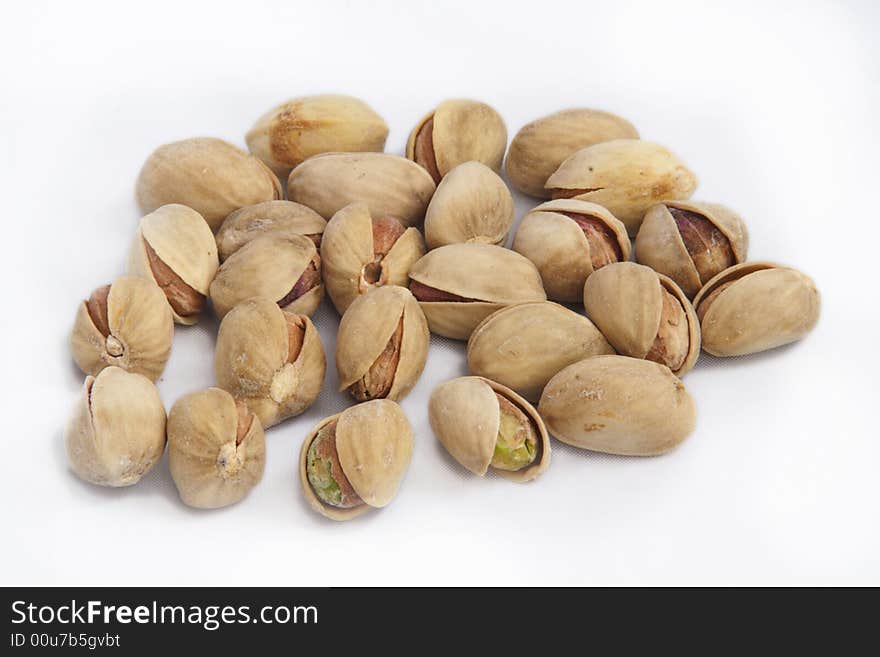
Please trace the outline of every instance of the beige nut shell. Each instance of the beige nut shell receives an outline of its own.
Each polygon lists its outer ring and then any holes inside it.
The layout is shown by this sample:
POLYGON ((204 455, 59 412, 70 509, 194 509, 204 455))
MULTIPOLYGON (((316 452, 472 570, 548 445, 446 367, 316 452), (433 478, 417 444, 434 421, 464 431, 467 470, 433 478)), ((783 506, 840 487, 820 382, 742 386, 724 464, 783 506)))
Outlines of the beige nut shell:
POLYGON ((614 349, 589 319, 558 304, 540 301, 507 306, 490 315, 475 328, 468 341, 467 350, 468 369, 471 373, 497 382, 510 388, 531 402, 537 402, 545 385, 558 371, 575 362, 594 355, 615 354, 614 349))
POLYGON ((581 301, 584 283, 593 272, 590 243, 577 223, 561 212, 567 212, 585 215, 600 220, 612 231, 620 248, 622 261, 628 260, 631 252, 631 245, 626 228, 609 210, 595 203, 574 199, 558 199, 540 204, 524 216, 517 229, 512 248, 533 262, 540 273, 548 298, 563 302, 573 303, 581 301))
POLYGON ((216 235, 216 240, 219 258, 223 261, 245 244, 260 236, 270 233, 288 237, 294 235, 322 235, 326 226, 326 220, 313 210, 303 205, 289 201, 275 200, 244 207, 233 212, 225 219, 216 235))
POLYGON ((170 356, 173 341, 174 325, 171 308, 162 290, 148 279, 132 276, 122 276, 112 283, 107 300, 107 316, 110 332, 106 338, 95 325, 89 313, 86 300, 80 303, 76 315, 70 341, 72 354, 76 363, 85 374, 96 375, 107 366, 117 366, 127 371, 142 374, 154 382, 161 375, 170 356))
POLYGON ((549 467, 551 456, 550 441, 543 420, 531 404, 512 390, 496 382, 477 376, 464 376, 442 383, 435 388, 429 402, 429 420, 434 433, 453 458, 474 474, 484 476, 489 469, 497 440, 501 417, 497 393, 511 401, 531 419, 538 431, 541 449, 538 460, 520 471, 493 470, 501 476, 516 482, 532 481, 549 467))
POLYGON ((614 454, 634 456, 651 456, 669 452, 693 432, 696 420, 695 403, 683 384, 665 365, 623 356, 608 355, 589 358, 568 366, 552 378, 544 390, 538 408, 551 434, 561 441, 579 448, 614 454))
POLYGON ((182 501, 189 506, 205 509, 225 507, 242 500, 262 478, 265 465, 265 445, 264 432, 258 417, 253 415, 247 433, 237 442, 238 411, 233 397, 223 389, 213 387, 183 396, 171 407, 168 420, 169 468, 182 501))
POLYGON ((303 442, 299 457, 299 467, 302 490, 309 505, 316 511, 333 520, 344 521, 361 515, 373 509, 387 506, 397 494, 411 459, 414 444, 412 427, 402 409, 396 402, 385 399, 377 399, 353 406, 340 413, 324 419, 313 428, 303 442), (347 509, 333 507, 322 502, 313 491, 309 482, 306 469, 308 452, 312 442, 322 428, 336 419, 336 446, 341 468, 357 494, 366 504, 347 509))
POLYGON ((703 349, 714 356, 737 356, 759 352, 794 342, 802 338, 814 328, 818 321, 821 303, 819 293, 813 280, 795 269, 768 262, 748 262, 728 268, 711 279, 700 291, 694 300, 694 307, 698 309, 705 298, 717 287, 731 281, 735 281, 717 296, 705 314, 701 323, 703 334, 703 349))

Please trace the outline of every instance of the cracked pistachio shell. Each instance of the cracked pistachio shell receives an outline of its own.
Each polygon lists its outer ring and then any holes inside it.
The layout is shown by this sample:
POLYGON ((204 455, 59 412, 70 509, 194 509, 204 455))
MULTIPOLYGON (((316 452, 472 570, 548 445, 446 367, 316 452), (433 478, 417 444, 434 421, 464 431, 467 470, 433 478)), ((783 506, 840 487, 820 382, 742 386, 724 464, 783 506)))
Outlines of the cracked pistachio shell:
POLYGON ((240 407, 227 391, 213 387, 183 396, 171 407, 168 420, 169 468, 182 501, 189 506, 206 509, 225 507, 242 500, 262 478, 265 464, 265 443, 264 432, 258 417, 247 410, 242 403, 240 407))
POLYGON ((364 101, 350 96, 328 94, 297 98, 278 105, 259 118, 246 136, 246 142, 251 152, 258 157, 280 176, 287 176, 292 168, 311 156, 328 152, 383 152, 389 128, 383 119, 364 101))
POLYGON ((628 121, 611 113, 587 108, 574 108, 560 111, 543 117, 524 125, 515 136, 510 144, 505 165, 507 176, 513 186, 525 194, 540 198, 549 198, 550 194, 544 187, 547 180, 565 159, 578 150, 602 142, 618 139, 639 139, 639 133, 628 121))
POLYGON ((625 226, 605 208, 595 203, 573 199, 557 199, 539 205, 525 215, 517 229, 512 248, 526 257, 534 263, 541 275, 543 284, 549 298, 559 301, 572 303, 581 301, 585 281, 594 271, 591 256, 591 245, 581 227, 564 213, 581 214, 598 220, 607 227, 607 232, 621 254, 620 261, 629 260, 631 245, 625 226))
POLYGON ((425 254, 425 246, 421 234, 416 227, 408 227, 396 241, 386 255, 379 260, 381 269, 375 283, 368 279, 367 267, 377 262, 374 246, 373 219, 368 206, 363 203, 356 203, 345 207, 335 214, 328 223, 322 242, 322 267, 324 280, 328 293, 338 312, 342 315, 355 299, 373 288, 388 285, 407 286, 409 281, 409 270, 414 263, 425 254))
POLYGON ((218 385, 246 404, 249 410, 257 415, 264 429, 303 412, 314 403, 320 392, 325 377, 326 361, 322 345, 316 328, 307 317, 283 312, 276 303, 266 298, 253 298, 238 304, 225 316, 220 324, 215 351, 214 370, 218 385), (299 352, 289 353, 292 347, 290 333, 294 329, 300 334, 295 344, 299 352))
POLYGON ((335 348, 335 356, 340 391, 345 390, 363 377, 382 354, 402 319, 403 323, 399 357, 387 398, 398 401, 407 395, 419 378, 426 363, 430 337, 425 317, 413 295, 406 288, 390 285, 375 288, 357 298, 347 310, 340 321, 335 348))
POLYGON ((550 433, 560 441, 583 449, 629 456, 651 456, 669 452, 693 432, 696 419, 695 403, 683 384, 665 365, 624 356, 608 355, 589 358, 568 366, 552 378, 543 391, 538 409, 550 433))
POLYGON ((738 215, 723 205, 685 201, 669 201, 652 206, 647 212, 636 237, 636 257, 639 262, 669 277, 679 285, 688 298, 692 299, 704 284, 727 266, 720 262, 710 269, 707 276, 703 278, 686 246, 670 208, 684 210, 701 216, 713 230, 701 245, 707 251, 714 251, 720 248, 728 250, 732 259, 731 265, 744 262, 747 258, 749 236, 745 223, 738 215), (724 243, 716 245, 715 241, 724 243))
POLYGON ((192 138, 160 146, 150 155, 143 166, 136 184, 136 195, 139 206, 144 213, 149 213, 163 205, 177 203, 188 206, 201 214, 212 230, 216 230, 227 216, 236 209, 265 201, 283 198, 280 182, 274 173, 257 158, 229 143, 217 138, 192 138))
POLYGON ((558 304, 540 301, 507 306, 489 316, 476 327, 468 340, 467 361, 470 372, 507 386, 530 401, 536 402, 547 382, 559 371, 570 364, 591 356, 615 353, 613 348, 589 319, 558 304))
POLYGON ((434 433, 452 457, 467 469, 478 476, 484 476, 490 467, 499 433, 501 418, 500 408, 496 393, 506 398, 522 411, 533 423, 538 433, 540 448, 534 462, 518 471, 509 471, 493 468, 501 477, 518 482, 532 481, 548 468, 551 460, 551 446, 543 420, 531 404, 512 390, 496 382, 477 376, 464 376, 442 383, 435 388, 429 402, 429 420, 434 433))
MULTIPOLYGON (((264 297, 279 302, 289 294, 317 253, 314 243, 309 238, 299 235, 287 237, 270 234, 257 238, 243 246, 223 263, 210 287, 210 297, 216 314, 221 320, 236 304, 253 297, 264 297)), ((317 308, 323 297, 323 284, 319 283, 292 302, 284 306, 283 310, 296 314, 311 316, 317 308)))
POLYGON ((156 387, 144 376, 111 366, 100 371, 96 377, 87 376, 79 399, 68 422, 64 435, 66 451, 71 468, 83 480, 103 486, 119 487, 133 485, 160 460, 165 448, 166 436, 166 419, 165 410, 156 387))
POLYGON ((71 336, 71 349, 75 362, 84 373, 94 375, 109 366, 116 366, 130 372, 141 374, 154 382, 161 375, 170 356, 173 338, 174 326, 171 309, 161 289, 153 283, 140 277, 122 276, 110 284, 106 302, 106 320, 109 333, 105 336, 95 323, 89 311, 87 301, 82 301, 78 307, 71 336))
POLYGON ((302 444, 299 461, 301 484, 306 501, 314 510, 331 519, 341 521, 352 519, 373 509, 387 506, 396 496, 410 462, 414 444, 412 428, 404 412, 396 402, 385 399, 378 399, 356 405, 323 420, 312 429, 302 444), (309 447, 321 429, 336 420, 336 446, 341 467, 352 488, 365 504, 351 508, 336 508, 321 501, 314 492, 308 480, 306 468, 309 447))
POLYGON ((290 174, 288 184, 288 198, 311 208, 328 220, 343 207, 355 202, 366 203, 374 217, 393 216, 409 226, 422 220, 435 188, 434 182, 424 169, 403 157, 382 153, 329 153, 311 157, 295 168, 290 174))
POLYGON ((474 328, 489 315, 505 306, 521 302, 546 300, 539 272, 529 260, 517 253, 499 246, 476 243, 446 245, 430 251, 412 266, 410 273, 411 281, 474 301, 419 301, 432 332, 452 339, 467 340, 474 328))
POLYGON ((751 262, 733 266, 718 274, 701 289, 693 302, 698 314, 702 317, 703 349, 714 356, 737 356, 760 352, 800 340, 816 326, 820 312, 820 296, 813 280, 795 269, 768 262, 751 262))
POLYGON ((474 241, 495 244, 503 244, 514 221, 514 204, 511 194, 503 180, 490 168, 479 162, 471 161, 456 166, 442 179, 427 209, 424 227, 427 246, 431 249, 448 244, 474 241))
POLYGON ((682 291, 672 280, 643 265, 628 262, 612 264, 602 268, 589 278, 584 287, 584 305, 587 316, 591 319, 619 354, 640 359, 646 358, 653 347, 661 327, 661 315, 663 311, 663 290, 667 292, 679 302, 686 318, 688 343, 680 366, 672 371, 678 376, 682 376, 692 369, 700 353, 700 331, 699 322, 691 304, 682 291))
POLYGON ((256 238, 270 233, 284 236, 303 235, 311 238, 320 249, 321 238, 327 222, 317 213, 304 205, 282 200, 275 200, 244 207, 231 213, 224 221, 216 235, 216 241, 220 260, 224 261, 242 246, 256 238))
POLYGON ((581 149, 569 156, 547 180, 545 187, 554 196, 571 196, 603 205, 626 225, 630 235, 635 236, 647 209, 663 199, 688 199, 697 187, 697 178, 676 155, 661 145, 636 139, 616 139, 581 149))

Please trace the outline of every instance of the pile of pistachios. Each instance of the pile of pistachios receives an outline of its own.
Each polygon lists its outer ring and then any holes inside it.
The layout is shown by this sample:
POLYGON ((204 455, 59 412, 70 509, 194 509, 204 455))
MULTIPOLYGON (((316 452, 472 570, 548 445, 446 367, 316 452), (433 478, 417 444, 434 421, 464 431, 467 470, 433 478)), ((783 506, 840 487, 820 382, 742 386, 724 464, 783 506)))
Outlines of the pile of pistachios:
POLYGON ((515 482, 531 481, 550 467, 551 437, 582 449, 632 456, 661 455, 682 442, 695 428, 695 403, 681 381, 703 351, 722 357, 755 353, 799 340, 817 324, 821 300, 812 280, 792 267, 748 260, 748 231, 742 218, 723 205, 691 201, 698 179, 670 149, 641 139, 632 124, 610 113, 588 109, 564 110, 522 126, 508 148, 506 124, 492 106, 472 100, 445 100, 418 122, 408 138, 405 157, 383 152, 389 127, 368 104, 348 96, 322 95, 287 101, 259 118, 245 137, 250 153, 217 138, 194 138, 160 146, 146 159, 135 190, 143 215, 130 245, 126 274, 92 292, 77 310, 71 338, 72 357, 87 377, 64 436, 70 465, 81 479, 104 486, 132 486, 161 460, 167 442, 171 475, 185 505, 219 508, 240 501, 264 476, 265 429, 302 413, 315 402, 324 384, 327 359, 312 316, 327 295, 340 316, 334 356, 340 389, 352 398, 351 407, 318 423, 303 439, 298 463, 302 489, 309 506, 331 519, 345 520, 390 503, 399 490, 414 449, 413 429, 398 403, 412 389, 425 369, 432 334, 467 342, 466 357, 470 375, 438 384, 426 409, 435 435, 456 462, 480 477, 490 469, 515 482), (175 324, 194 325, 209 305, 220 320, 213 363, 217 386, 178 398, 167 414, 155 385, 170 357, 175 324), (515 220, 513 197, 501 174, 502 164, 513 187, 542 201, 519 222, 510 249, 504 247, 515 220))

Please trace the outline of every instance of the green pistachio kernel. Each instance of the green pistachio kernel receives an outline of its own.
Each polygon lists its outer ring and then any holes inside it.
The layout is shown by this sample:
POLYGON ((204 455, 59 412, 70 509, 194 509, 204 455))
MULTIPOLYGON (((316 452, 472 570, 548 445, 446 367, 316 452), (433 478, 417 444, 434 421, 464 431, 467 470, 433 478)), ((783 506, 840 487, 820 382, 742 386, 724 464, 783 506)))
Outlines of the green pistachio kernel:
POLYGON ((531 419, 517 406, 505 397, 496 393, 500 410, 500 423, 491 465, 495 468, 508 471, 518 471, 533 463, 538 453, 538 438, 537 431, 531 419))
POLYGON ((364 503, 354 490, 345 475, 340 464, 336 446, 336 422, 334 421, 321 429, 313 440, 308 451, 306 468, 308 480, 313 490, 320 500, 329 505, 340 508, 353 508, 364 503))

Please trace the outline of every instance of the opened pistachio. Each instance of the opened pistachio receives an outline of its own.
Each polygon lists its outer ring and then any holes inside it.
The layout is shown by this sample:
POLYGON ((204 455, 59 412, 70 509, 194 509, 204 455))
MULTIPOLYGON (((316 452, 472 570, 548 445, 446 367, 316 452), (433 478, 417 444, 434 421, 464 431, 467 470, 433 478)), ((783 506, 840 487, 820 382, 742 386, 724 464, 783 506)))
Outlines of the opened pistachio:
POLYGON ((157 389, 146 377, 109 365, 95 376, 87 376, 79 399, 69 420, 64 433, 66 451, 71 468, 83 480, 103 486, 119 487, 133 485, 161 459, 166 443, 166 413, 157 389))
POLYGON ((736 356, 760 352, 800 340, 816 326, 820 312, 820 295, 812 279, 795 269, 767 262, 741 263, 725 270, 707 282, 694 299, 694 305, 702 327, 703 349, 716 356, 736 356))
POLYGON ((629 122, 611 113, 585 108, 574 108, 557 112, 538 119, 522 127, 513 139, 508 150, 505 168, 509 181, 522 192, 540 198, 549 198, 550 194, 544 187, 547 180, 565 159, 578 150, 602 142, 618 139, 639 139, 639 134, 629 122))
POLYGON ((331 519, 341 521, 352 519, 373 509, 387 506, 396 495, 411 459, 413 448, 413 431, 403 411, 397 403, 386 399, 378 399, 353 406, 320 422, 303 441, 299 459, 299 467, 302 489, 308 503, 314 510, 331 519))
POLYGON ((218 254, 221 262, 225 260, 242 246, 256 238, 270 233, 287 237, 294 235, 304 235, 313 241, 320 251, 323 232, 327 222, 317 213, 306 206, 288 201, 276 200, 245 207, 231 213, 224 221, 216 235, 218 254))
POLYGON ((408 286, 410 266, 425 254, 424 242, 418 229, 406 226, 396 218, 389 216, 382 217, 372 216, 367 204, 357 203, 345 207, 334 215, 328 224, 324 236, 322 254, 323 277, 329 295, 339 313, 343 314, 358 296, 378 286, 389 285, 408 286))
POLYGON ((309 318, 280 310, 277 303, 265 298, 251 298, 237 305, 223 318, 218 332, 214 361, 215 375, 219 386, 231 393, 235 399, 245 402, 249 410, 257 415, 264 429, 302 413, 314 402, 320 392, 325 375, 326 361, 318 333, 309 318))
POLYGON ((695 403, 683 384, 665 365, 624 356, 608 355, 588 358, 563 369, 549 381, 542 394, 538 409, 550 433, 561 441, 579 448, 621 455, 648 456, 665 453, 680 444, 694 429, 696 418, 695 403))
POLYGON ((243 402, 237 402, 227 391, 213 387, 181 397, 171 408, 168 420, 169 468, 182 501, 192 507, 210 509, 228 506, 242 500, 262 478, 265 465, 265 445, 264 432, 258 417, 249 410, 243 402))
POLYGON ((449 244, 430 251, 410 269, 410 290, 419 301, 432 332, 454 339, 467 340, 474 328, 489 315, 502 307, 516 303, 546 300, 539 272, 529 260, 517 253, 499 246, 478 243, 449 244))
POLYGON ((676 375, 681 376, 689 371, 696 362, 700 349, 700 334, 699 323, 693 308, 679 287, 670 279, 645 266, 630 262, 608 265, 588 278, 584 287, 584 305, 587 314, 620 355, 650 360, 667 365, 676 375))
POLYGON ((470 372, 507 386, 530 401, 536 402, 543 388, 553 375, 568 365, 593 355, 614 354, 614 350, 602 334, 586 317, 552 302, 538 301, 507 306, 491 314, 476 327, 468 340, 467 359, 470 372))
POLYGON ((188 206, 202 215, 212 230, 216 230, 227 216, 236 209, 265 201, 282 198, 281 184, 276 175, 257 158, 223 140, 212 138, 192 138, 160 146, 147 159, 139 175, 136 187, 137 202, 144 213, 152 212, 163 205, 177 203, 188 206))
POLYGON ((577 198, 602 205, 626 225, 630 235, 635 237, 647 208, 664 199, 688 199, 697 187, 697 178, 670 150, 657 144, 636 139, 615 139, 578 150, 566 159, 544 184, 553 198, 577 198))
POLYGON ((548 298, 565 302, 577 302, 581 300, 585 281, 596 270, 608 264, 629 260, 631 245, 625 226, 603 207, 594 203, 572 199, 558 199, 541 204, 524 216, 517 230, 512 248, 532 261, 540 273, 548 298))
POLYGON ((317 308, 323 297, 323 284, 321 280, 321 261, 312 239, 299 235, 285 236, 269 234, 255 239, 246 244, 233 254, 223 263, 210 287, 210 295, 215 312, 221 320, 236 304, 253 297, 264 297, 275 301, 282 309, 292 313, 310 316, 317 308))
POLYGON ((122 276, 109 285, 96 288, 87 300, 79 304, 71 336, 71 348, 74 360, 84 373, 94 375, 109 366, 117 366, 127 371, 142 374, 154 382, 161 375, 171 352, 174 328, 171 309, 161 289, 151 281, 135 276, 122 276))
POLYGON ((681 201, 669 201, 650 207, 644 218, 636 239, 636 260, 673 279, 689 298, 693 298, 702 286, 715 275, 727 268, 746 260, 749 240, 746 226, 740 217, 722 205, 681 201))

